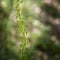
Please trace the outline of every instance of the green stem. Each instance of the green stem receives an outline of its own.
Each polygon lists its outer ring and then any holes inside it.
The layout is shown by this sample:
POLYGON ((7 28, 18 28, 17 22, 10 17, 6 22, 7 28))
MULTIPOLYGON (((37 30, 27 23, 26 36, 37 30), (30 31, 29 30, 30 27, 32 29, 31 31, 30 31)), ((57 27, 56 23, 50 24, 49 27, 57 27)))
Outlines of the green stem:
POLYGON ((18 20, 17 24, 18 22, 18 30, 20 31, 20 35, 23 35, 21 36, 22 38, 22 48, 21 46, 22 49, 20 54, 21 56, 21 60, 25 60, 25 56, 23 55, 25 55, 26 45, 27 45, 26 40, 26 35, 25 37, 26 31, 26 26, 24 20, 25 20, 24 17, 21 12, 22 12, 20 8, 20 4, 22 3, 22 0, 16 0, 16 7, 15 5, 16 13, 16 20, 18 20))

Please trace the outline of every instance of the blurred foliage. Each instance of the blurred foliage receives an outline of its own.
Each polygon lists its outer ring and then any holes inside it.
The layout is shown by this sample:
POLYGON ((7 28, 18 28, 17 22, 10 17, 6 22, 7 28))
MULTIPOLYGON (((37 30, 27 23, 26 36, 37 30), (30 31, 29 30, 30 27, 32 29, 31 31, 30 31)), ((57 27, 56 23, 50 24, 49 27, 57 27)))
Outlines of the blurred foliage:
MULTIPOLYGON (((25 60, 60 60, 60 3, 59 5, 60 1, 60 0, 23 0, 24 2, 20 5, 21 11, 22 9, 22 14, 24 18, 24 23, 26 24, 27 32, 27 40, 29 40, 29 42, 25 51, 25 52, 24 56, 25 60)), ((20 34, 21 32, 22 31, 18 31, 18 25, 19 27, 20 25, 19 30, 20 28, 22 25, 22 23, 21 25, 19 21, 18 24, 16 18, 15 14, 16 15, 14 7, 15 0, 0 0, 0 60, 21 60, 20 56, 21 50, 20 52, 21 46, 20 47, 21 42, 21 38, 22 39, 20 34)), ((25 28, 25 24, 24 27, 22 28, 25 28)))

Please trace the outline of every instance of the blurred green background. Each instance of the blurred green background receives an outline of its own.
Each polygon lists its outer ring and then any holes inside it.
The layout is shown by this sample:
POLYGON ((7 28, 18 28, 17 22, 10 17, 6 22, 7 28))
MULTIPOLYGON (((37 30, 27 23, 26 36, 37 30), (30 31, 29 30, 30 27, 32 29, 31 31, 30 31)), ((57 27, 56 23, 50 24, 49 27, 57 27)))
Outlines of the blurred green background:
MULTIPOLYGON (((25 56, 25 60, 60 60, 60 0, 23 0, 23 4, 22 2, 20 5, 22 12, 23 17, 24 15, 27 31, 28 33, 27 38, 28 36, 28 40, 30 40, 28 46, 27 45, 28 49, 26 50, 26 54, 23 56, 25 56)), ((14 3, 15 0, 0 0, 0 60, 21 60, 20 57, 20 50, 21 38, 19 32, 17 28, 18 27, 17 24, 16 18, 15 16, 14 3)))

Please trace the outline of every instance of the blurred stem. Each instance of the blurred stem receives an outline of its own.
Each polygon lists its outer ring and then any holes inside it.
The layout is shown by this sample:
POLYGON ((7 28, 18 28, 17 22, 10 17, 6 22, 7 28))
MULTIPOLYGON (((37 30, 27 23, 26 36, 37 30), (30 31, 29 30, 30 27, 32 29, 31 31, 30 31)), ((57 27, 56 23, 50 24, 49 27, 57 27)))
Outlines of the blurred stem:
POLYGON ((25 20, 23 15, 22 14, 21 7, 20 9, 20 4, 24 2, 21 0, 16 0, 16 6, 15 4, 16 12, 16 18, 18 26, 18 29, 22 38, 22 47, 19 49, 22 49, 20 53, 21 59, 21 60, 25 60, 25 56, 23 55, 25 55, 26 45, 27 45, 26 40, 26 26, 24 20, 25 20))

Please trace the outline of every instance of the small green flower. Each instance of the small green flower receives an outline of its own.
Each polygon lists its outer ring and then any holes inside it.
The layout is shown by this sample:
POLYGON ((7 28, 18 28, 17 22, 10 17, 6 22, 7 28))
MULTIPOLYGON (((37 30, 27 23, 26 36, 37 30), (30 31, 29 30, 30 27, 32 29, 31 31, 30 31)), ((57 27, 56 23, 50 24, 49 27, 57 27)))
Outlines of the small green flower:
POLYGON ((25 54, 27 44, 28 45, 27 41, 28 43, 27 36, 27 32, 26 28, 25 19, 23 15, 22 14, 21 7, 20 9, 20 4, 23 3, 23 0, 16 0, 15 6, 16 16, 17 23, 18 27, 19 34, 21 35, 22 40, 22 44, 20 46, 20 54, 21 60, 25 60, 24 56, 25 54))

